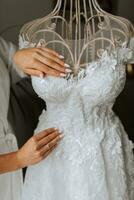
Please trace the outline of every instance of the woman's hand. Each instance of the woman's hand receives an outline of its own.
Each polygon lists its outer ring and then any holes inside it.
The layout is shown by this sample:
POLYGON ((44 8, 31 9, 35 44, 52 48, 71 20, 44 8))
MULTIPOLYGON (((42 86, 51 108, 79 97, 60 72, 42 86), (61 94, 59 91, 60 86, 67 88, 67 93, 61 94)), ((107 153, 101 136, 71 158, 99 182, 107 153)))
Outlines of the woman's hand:
POLYGON ((37 163, 44 159, 45 158, 55 149, 59 142, 63 137, 63 133, 62 135, 57 129, 51 128, 52 129, 48 129, 38 134, 33 136, 17 153, 18 162, 20 166, 19 167, 19 168, 23 168, 37 163))
POLYGON ((38 48, 31 48, 19 50, 20 51, 16 52, 13 58, 16 65, 21 68, 22 71, 29 75, 44 77, 45 75, 49 75, 59 77, 65 77, 68 73, 72 72, 72 70, 68 68, 71 67, 63 61, 64 57, 56 52, 47 48, 44 48, 40 47, 38 48))

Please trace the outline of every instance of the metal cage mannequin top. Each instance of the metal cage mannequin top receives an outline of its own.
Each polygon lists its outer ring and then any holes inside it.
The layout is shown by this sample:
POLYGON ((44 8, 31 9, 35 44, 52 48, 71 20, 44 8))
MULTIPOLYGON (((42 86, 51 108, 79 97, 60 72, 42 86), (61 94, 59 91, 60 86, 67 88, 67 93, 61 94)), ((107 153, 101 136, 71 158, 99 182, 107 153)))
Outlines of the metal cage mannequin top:
POLYGON ((94 61, 101 57, 104 51, 110 53, 115 49, 125 44, 128 45, 130 38, 132 32, 134 32, 133 27, 129 21, 123 18, 115 16, 104 11, 100 7, 97 0, 58 0, 54 9, 49 15, 44 17, 40 19, 35 20, 25 25, 22 29, 20 33, 20 37, 21 41, 26 42, 26 44, 34 46, 42 46, 50 48, 57 51, 65 57, 67 62, 71 65, 75 73, 77 73, 81 67, 85 67, 89 63, 94 61))

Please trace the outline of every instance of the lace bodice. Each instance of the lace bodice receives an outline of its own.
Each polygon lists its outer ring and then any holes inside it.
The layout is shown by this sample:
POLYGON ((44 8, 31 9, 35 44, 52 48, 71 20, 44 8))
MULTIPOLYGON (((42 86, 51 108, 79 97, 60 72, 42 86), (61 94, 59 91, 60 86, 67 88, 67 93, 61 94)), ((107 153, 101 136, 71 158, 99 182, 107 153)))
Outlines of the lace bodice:
MULTIPOLYGON (((32 77, 33 86, 38 95, 44 100, 49 103, 51 102, 58 103, 65 102, 74 91, 75 89, 76 96, 82 98, 83 96, 87 97, 90 107, 101 104, 104 105, 109 103, 114 103, 116 98, 123 89, 125 84, 126 76, 125 71, 126 63, 134 63, 134 38, 131 38, 128 45, 127 43, 122 44, 122 47, 115 49, 110 55, 107 50, 104 51, 98 60, 88 63, 84 68, 80 68, 78 75, 74 78, 72 74, 66 78, 62 78, 46 77, 43 79, 35 77, 32 77)), ((19 44, 20 48, 26 48, 35 46, 35 44, 23 40, 21 35, 19 39, 19 44)), ((70 54, 67 50, 66 54, 70 58, 70 54)), ((73 60, 69 59, 72 66, 73 64, 73 60)))
POLYGON ((32 78, 32 80, 33 86, 38 95, 43 99, 49 104, 53 103, 54 104, 65 104, 68 100, 68 99, 72 97, 72 105, 79 101, 83 101, 87 102, 88 106, 87 108, 90 107, 109 104, 113 104, 116 98, 123 89, 125 82, 126 78, 125 73, 125 66, 122 62, 122 64, 118 64, 117 58, 113 55, 109 56, 106 51, 104 52, 101 59, 99 61, 93 62, 87 66, 86 70, 84 69, 80 71, 77 77, 70 76, 69 80, 62 78, 62 79, 50 77, 46 77, 43 79, 35 77, 32 78))

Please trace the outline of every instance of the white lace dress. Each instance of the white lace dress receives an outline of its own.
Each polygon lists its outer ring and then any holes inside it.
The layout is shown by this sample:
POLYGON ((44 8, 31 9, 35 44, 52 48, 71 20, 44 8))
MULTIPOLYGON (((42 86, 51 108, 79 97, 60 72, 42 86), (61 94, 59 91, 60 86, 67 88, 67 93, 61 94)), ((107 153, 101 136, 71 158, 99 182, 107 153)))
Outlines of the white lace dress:
POLYGON ((129 139, 119 119, 115 114, 112 109, 115 100, 122 90, 123 90, 126 79, 126 72, 125 59, 129 60, 132 56, 130 49, 124 48, 118 50, 118 57, 115 51, 111 56, 104 52, 101 59, 98 61, 90 63, 86 70, 82 70, 77 78, 71 78, 67 80, 63 78, 46 77, 43 79, 35 77, 32 78, 33 87, 39 96, 47 102, 47 111, 44 110, 40 116, 39 123, 35 132, 37 133, 47 128, 56 127, 63 131, 64 135, 64 139, 60 143, 56 150, 46 159, 37 165, 28 168, 28 169, 23 190, 23 200, 134 200, 134 162, 132 150, 133 148, 133 144, 129 139))

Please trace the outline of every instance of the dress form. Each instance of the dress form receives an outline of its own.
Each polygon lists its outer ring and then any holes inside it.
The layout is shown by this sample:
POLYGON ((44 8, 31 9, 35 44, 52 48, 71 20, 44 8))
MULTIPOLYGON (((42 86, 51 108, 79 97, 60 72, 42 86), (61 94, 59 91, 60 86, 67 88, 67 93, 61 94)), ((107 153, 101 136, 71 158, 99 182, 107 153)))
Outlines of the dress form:
POLYGON ((75 74, 82 68, 88 66, 86 65, 100 58, 106 50, 109 54, 119 47, 127 46, 130 38, 133 27, 126 19, 112 15, 102 10, 96 0, 58 0, 54 9, 49 15, 42 18, 29 23, 22 28, 21 33, 22 40, 27 42, 32 46, 42 46, 53 49, 61 54, 65 57, 67 62, 71 65, 73 70, 75 74))

